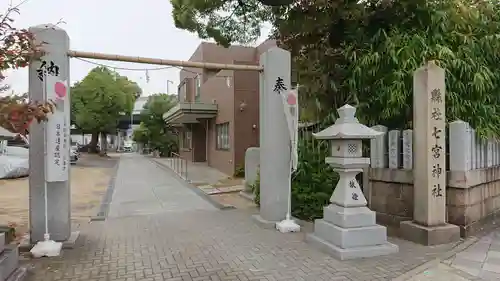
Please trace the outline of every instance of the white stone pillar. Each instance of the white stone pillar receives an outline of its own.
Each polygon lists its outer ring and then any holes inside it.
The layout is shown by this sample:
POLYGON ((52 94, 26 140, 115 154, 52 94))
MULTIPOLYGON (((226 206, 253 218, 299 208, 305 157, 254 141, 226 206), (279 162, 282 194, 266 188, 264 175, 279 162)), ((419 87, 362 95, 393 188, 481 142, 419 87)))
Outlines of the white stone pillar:
POLYGON ((258 147, 250 147, 246 150, 245 155, 245 183, 244 181, 245 192, 251 192, 252 187, 255 183, 257 176, 259 172, 259 168, 260 160, 259 162, 260 152, 260 148, 258 147))
POLYGON ((493 145, 493 141, 491 140, 487 140, 486 143, 486 167, 488 168, 493 166, 493 158, 494 154, 493 145))
POLYGON ((398 169, 400 166, 400 153, 401 153, 399 145, 400 143, 400 131, 398 130, 390 130, 388 136, 388 144, 389 152, 388 150, 389 168, 392 169, 398 169))
POLYGON ((497 148, 498 148, 497 144, 497 140, 495 139, 492 140, 493 156, 493 161, 492 165, 495 166, 499 165, 498 164, 497 159, 498 152, 497 148))
POLYGON ((377 125, 372 127, 373 130, 383 133, 370 140, 370 152, 371 168, 387 168, 387 159, 386 155, 387 147, 387 140, 386 142, 387 137, 388 127, 381 125, 377 125))
POLYGON ((484 168, 486 167, 486 147, 484 139, 479 138, 478 141, 478 146, 479 164, 479 168, 483 169, 484 168))
POLYGON ((441 68, 431 61, 415 71, 413 81, 414 92, 413 105, 414 150, 415 154, 414 169, 414 208, 413 221, 401 222, 401 232, 403 237, 412 241, 428 245, 443 244, 458 240, 460 235, 458 226, 446 224, 446 139, 445 91, 445 70, 441 68))
POLYGON ((495 148, 496 152, 495 157, 495 166, 498 166, 500 163, 500 158, 499 160, 500 155, 500 151, 499 142, 497 139, 495 142, 495 148))
POLYGON ((460 120, 449 123, 449 135, 450 139, 449 142, 450 152, 449 150, 450 158, 450 171, 468 171, 470 164, 471 148, 470 127, 468 123, 460 120))
POLYGON ((412 170, 413 168, 413 131, 411 130, 404 130, 403 133, 403 169, 408 170, 412 170))
POLYGON ((288 128, 288 124, 283 111, 283 104, 281 95, 291 90, 291 56, 289 52, 280 48, 274 47, 262 54, 260 58, 260 64, 265 69, 260 75, 259 115, 260 123, 260 214, 255 216, 256 220, 268 228, 275 228, 275 223, 284 219, 287 212, 288 206, 290 167, 290 140, 288 128))
MULTIPOLYGON (((53 25, 40 25, 28 29, 34 35, 37 43, 43 43, 42 47, 46 54, 40 60, 31 62, 29 68, 29 96, 32 101, 43 101, 44 97, 43 71, 47 71, 47 75, 56 76, 61 80, 70 82, 69 71, 69 58, 67 54, 69 47, 69 37, 65 31, 53 25)), ((45 232, 44 189, 46 179, 45 170, 46 166, 45 146, 46 123, 33 122, 30 127, 30 138, 29 161, 30 170, 29 185, 30 198, 29 203, 30 229, 31 244, 42 240, 45 232)), ((48 226, 51 238, 56 241, 64 241, 69 239, 71 234, 70 181, 65 181, 47 182, 48 210, 48 226)), ((69 109, 68 111, 68 127, 69 131, 69 109)), ((65 98, 69 99, 69 95, 65 98)))
POLYGON ((470 136, 471 142, 470 146, 471 152, 471 162, 472 162, 471 166, 471 170, 474 170, 478 168, 477 153, 477 148, 476 150, 477 145, 476 134, 475 130, 472 127, 470 130, 470 136))

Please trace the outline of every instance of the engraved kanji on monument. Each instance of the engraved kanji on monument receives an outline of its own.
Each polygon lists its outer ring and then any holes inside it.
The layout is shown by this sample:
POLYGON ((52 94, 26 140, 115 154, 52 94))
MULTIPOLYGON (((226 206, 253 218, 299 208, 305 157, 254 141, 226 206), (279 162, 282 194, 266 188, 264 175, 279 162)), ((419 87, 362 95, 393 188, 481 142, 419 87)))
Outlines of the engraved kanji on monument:
POLYGON ((389 168, 392 169, 398 169, 400 165, 400 156, 401 152, 399 147, 400 135, 400 131, 398 130, 390 130, 388 136, 388 147, 389 168))
POLYGON ((411 130, 404 130, 403 133, 403 169, 408 170, 412 170, 413 168, 413 131, 411 130))
POLYGON ((386 142, 387 137, 388 127, 381 125, 377 125, 370 128, 376 131, 381 132, 381 134, 370 140, 370 166, 373 168, 387 168, 387 158, 385 153, 387 150, 387 140, 386 142))
POLYGON ((362 157, 362 140, 374 138, 384 133, 376 131, 361 124, 355 116, 356 109, 348 104, 338 109, 339 117, 333 125, 318 133, 314 134, 315 138, 330 141, 330 157, 326 157, 326 161, 339 175, 339 180, 330 200, 330 205, 324 208, 324 214, 323 219, 316 220, 314 224, 314 232, 306 236, 307 241, 319 247, 340 260, 379 256, 398 252, 398 246, 387 242, 387 232, 385 227, 376 224, 374 212, 367 208, 367 202, 355 177, 359 173, 370 164, 370 159, 362 157))
POLYGON ((413 140, 415 157, 413 170, 414 178, 414 208, 413 221, 406 221, 401 223, 401 230, 403 237, 412 241, 428 245, 442 244, 451 242, 459 239, 459 227, 446 223, 446 131, 445 98, 445 71, 432 61, 415 71, 413 83, 414 88, 413 121, 413 140))

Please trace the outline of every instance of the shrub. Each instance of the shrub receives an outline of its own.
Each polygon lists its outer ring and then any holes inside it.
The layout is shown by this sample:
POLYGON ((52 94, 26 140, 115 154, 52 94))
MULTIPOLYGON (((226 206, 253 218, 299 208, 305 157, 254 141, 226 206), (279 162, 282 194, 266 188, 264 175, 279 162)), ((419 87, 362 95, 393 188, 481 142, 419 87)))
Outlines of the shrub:
POLYGON ((254 195, 254 201, 257 206, 260 206, 260 170, 258 170, 257 173, 256 179, 254 183, 251 187, 251 189, 254 195))
POLYGON ((332 193, 338 180, 338 176, 329 165, 325 163, 325 158, 328 152, 328 145, 326 141, 320 141, 313 139, 304 139, 299 141, 298 151, 299 155, 299 161, 297 169, 292 176, 292 215, 300 219, 307 220, 311 220, 323 217, 323 207, 328 204, 332 193))
POLYGON ((240 165, 238 165, 235 170, 233 176, 233 177, 238 178, 244 178, 245 176, 245 171, 244 166, 240 165))
MULTIPOLYGON (((299 161, 297 169, 292 176, 292 215, 297 218, 305 220, 312 220, 323 217, 323 207, 327 205, 338 180, 338 176, 329 165, 325 163, 325 157, 328 151, 327 142, 308 139, 310 140, 300 140, 298 149, 299 155, 299 161)), ((258 177, 252 189, 255 195, 255 203, 260 206, 260 177, 258 173, 258 177)))

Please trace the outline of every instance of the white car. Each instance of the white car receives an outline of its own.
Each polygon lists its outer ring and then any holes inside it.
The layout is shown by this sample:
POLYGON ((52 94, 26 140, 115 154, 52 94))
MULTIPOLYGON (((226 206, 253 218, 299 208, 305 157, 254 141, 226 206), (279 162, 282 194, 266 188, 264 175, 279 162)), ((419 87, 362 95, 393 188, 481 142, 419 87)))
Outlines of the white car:
POLYGON ((132 150, 132 143, 130 142, 125 142, 123 147, 123 151, 126 152, 131 152, 132 150))

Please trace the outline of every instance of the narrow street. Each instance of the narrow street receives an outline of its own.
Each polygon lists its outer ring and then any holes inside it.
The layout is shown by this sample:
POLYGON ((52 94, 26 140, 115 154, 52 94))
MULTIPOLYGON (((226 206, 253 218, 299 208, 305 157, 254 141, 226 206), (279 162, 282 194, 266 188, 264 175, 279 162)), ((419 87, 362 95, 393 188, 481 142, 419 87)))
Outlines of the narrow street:
POLYGON ((183 212, 197 210, 202 210, 211 211, 218 210, 215 206, 186 187, 184 183, 179 179, 175 178, 166 171, 158 167, 155 163, 144 157, 134 154, 124 154, 121 158, 115 182, 115 189, 108 216, 111 218, 126 217, 137 215, 151 215, 168 212, 183 212))
POLYGON ((250 210, 219 210, 183 183, 171 173, 156 165, 149 159, 139 155, 122 155, 119 163, 113 199, 107 220, 83 225, 81 231, 80 246, 73 249, 64 250, 62 256, 55 258, 46 258, 30 261, 34 268, 29 280, 54 281, 58 280, 85 281, 169 281, 260 280, 264 281, 283 280, 354 280, 358 281, 390 280, 451 250, 456 245, 447 245, 435 247, 424 247, 406 241, 390 238, 391 242, 399 244, 400 250, 398 254, 375 258, 341 262, 311 247, 304 242, 304 232, 292 234, 283 234, 274 230, 262 229, 252 221, 250 210))

